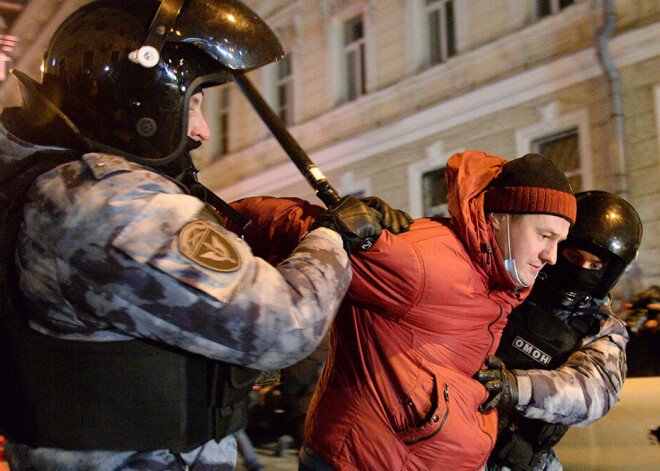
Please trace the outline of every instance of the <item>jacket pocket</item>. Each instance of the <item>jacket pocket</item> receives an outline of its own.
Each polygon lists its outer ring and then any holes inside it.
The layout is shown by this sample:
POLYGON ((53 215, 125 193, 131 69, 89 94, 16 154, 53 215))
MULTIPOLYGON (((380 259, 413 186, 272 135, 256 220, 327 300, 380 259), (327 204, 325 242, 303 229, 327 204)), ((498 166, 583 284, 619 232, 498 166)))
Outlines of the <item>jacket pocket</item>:
MULTIPOLYGON (((431 407, 421 423, 416 427, 404 430, 396 431, 398 438, 406 445, 413 445, 419 442, 430 439, 437 435, 443 428, 446 422, 450 412, 449 403, 449 387, 446 383, 440 386, 436 376, 432 375, 433 382, 432 391, 430 396, 431 402, 431 407)), ((410 399, 408 406, 413 407, 415 403, 410 399)))

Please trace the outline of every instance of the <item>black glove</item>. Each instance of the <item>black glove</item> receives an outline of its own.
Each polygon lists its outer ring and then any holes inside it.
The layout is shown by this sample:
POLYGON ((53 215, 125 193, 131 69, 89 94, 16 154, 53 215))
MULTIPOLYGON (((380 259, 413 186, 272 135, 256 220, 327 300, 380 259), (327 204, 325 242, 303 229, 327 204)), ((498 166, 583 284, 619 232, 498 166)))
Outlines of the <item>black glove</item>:
POLYGON ((382 220, 381 224, 383 229, 388 229, 391 233, 396 234, 403 232, 407 232, 414 220, 404 211, 391 208, 388 204, 378 197, 370 197, 359 198, 361 201, 371 208, 380 212, 382 216, 382 220))
POLYGON ((368 250, 380 235, 382 231, 380 213, 368 206, 353 195, 348 195, 322 213, 312 226, 312 230, 319 227, 326 227, 339 233, 344 241, 344 247, 349 254, 354 250, 368 250))
POLYGON ((484 412, 488 411, 498 406, 505 407, 512 407, 518 405, 518 393, 517 380, 515 375, 512 371, 508 370, 500 358, 491 355, 486 358, 487 369, 480 370, 475 374, 475 379, 483 384, 486 389, 491 393, 487 401, 479 407, 479 411, 484 412))

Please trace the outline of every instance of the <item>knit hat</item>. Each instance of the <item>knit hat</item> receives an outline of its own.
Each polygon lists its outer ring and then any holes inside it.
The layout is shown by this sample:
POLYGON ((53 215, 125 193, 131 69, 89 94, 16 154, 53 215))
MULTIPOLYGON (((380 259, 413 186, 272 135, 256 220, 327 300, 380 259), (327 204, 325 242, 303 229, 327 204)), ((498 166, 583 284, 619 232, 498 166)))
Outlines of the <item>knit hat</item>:
POLYGON ((485 196, 484 208, 486 212, 517 213, 538 213, 559 216, 569 221, 571 225, 575 222, 577 211, 576 200, 572 193, 572 189, 566 176, 559 169, 552 160, 537 154, 529 154, 504 164, 501 173, 489 184, 485 196))

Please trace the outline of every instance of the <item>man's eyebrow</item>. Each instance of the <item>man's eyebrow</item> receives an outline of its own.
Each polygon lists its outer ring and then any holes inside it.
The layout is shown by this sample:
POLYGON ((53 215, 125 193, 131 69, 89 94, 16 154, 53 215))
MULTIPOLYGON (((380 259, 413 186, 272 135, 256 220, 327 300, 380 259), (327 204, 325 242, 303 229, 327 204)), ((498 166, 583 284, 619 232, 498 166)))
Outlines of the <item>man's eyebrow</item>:
POLYGON ((565 240, 565 237, 562 237, 561 235, 551 228, 547 227, 543 227, 539 228, 539 232, 550 234, 551 237, 560 238, 560 240, 565 240))

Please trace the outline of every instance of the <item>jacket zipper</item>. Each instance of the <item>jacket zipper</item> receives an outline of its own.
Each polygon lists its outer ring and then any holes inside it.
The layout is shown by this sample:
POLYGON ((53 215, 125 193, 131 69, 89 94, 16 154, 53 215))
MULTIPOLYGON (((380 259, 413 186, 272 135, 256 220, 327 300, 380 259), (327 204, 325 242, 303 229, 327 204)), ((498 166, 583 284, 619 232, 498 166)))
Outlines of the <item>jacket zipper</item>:
MULTIPOLYGON (((409 446, 432 438, 440 432, 443 428, 445 424, 449 414, 449 388, 447 384, 445 384, 443 392, 446 406, 446 409, 443 417, 437 429, 433 431, 430 435, 413 440, 405 442, 403 443, 409 446)), ((435 414, 432 419, 432 420, 436 421, 440 418, 435 414)))

